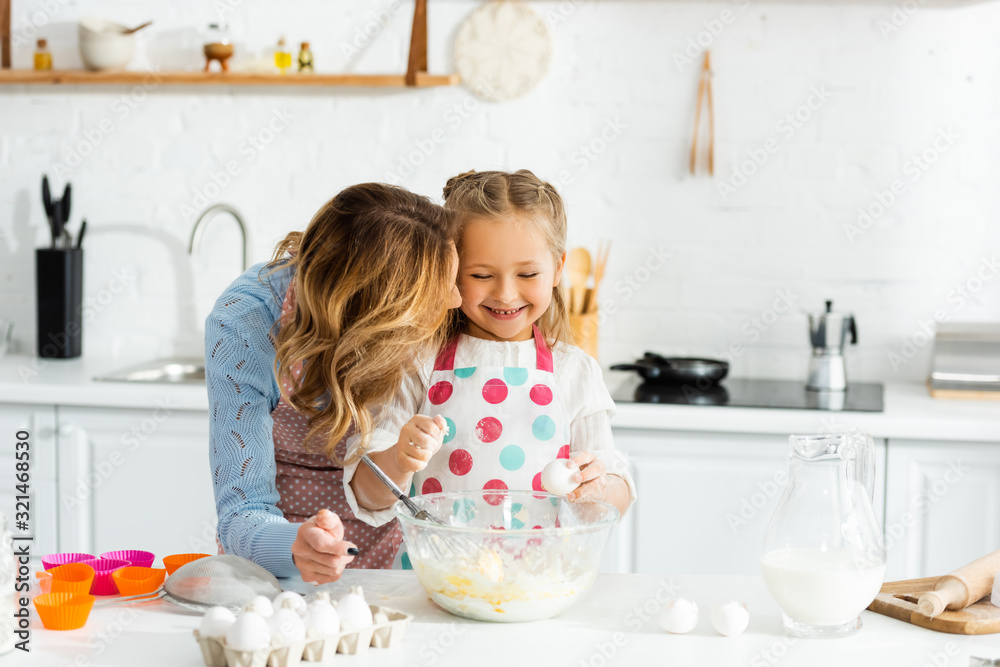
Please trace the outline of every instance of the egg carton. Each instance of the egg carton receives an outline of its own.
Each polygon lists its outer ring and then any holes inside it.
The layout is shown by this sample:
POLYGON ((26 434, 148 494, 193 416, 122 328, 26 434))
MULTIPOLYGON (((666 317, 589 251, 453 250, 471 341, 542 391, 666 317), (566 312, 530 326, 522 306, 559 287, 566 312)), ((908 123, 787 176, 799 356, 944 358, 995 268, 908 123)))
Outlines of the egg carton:
POLYGON ((194 635, 200 646, 206 667, 297 667, 301 662, 318 663, 329 662, 336 653, 352 655, 364 653, 370 648, 391 648, 400 645, 406 627, 412 619, 411 615, 388 608, 369 605, 375 619, 379 619, 370 627, 360 630, 341 632, 327 637, 311 638, 296 642, 272 642, 271 646, 254 651, 239 651, 227 646, 224 640, 212 637, 201 637, 198 630, 194 630, 194 635))

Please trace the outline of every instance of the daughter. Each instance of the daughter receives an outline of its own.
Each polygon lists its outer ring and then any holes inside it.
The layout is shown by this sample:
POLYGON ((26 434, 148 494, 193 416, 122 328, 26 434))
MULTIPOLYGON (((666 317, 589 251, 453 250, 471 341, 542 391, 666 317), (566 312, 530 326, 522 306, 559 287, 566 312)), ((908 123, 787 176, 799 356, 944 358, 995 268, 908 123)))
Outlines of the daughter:
MULTIPOLYGON (((407 378, 395 400, 384 407, 369 448, 370 458, 411 495, 448 491, 511 489, 541 489, 541 469, 554 458, 569 458, 578 468, 575 478, 581 485, 567 497, 572 501, 601 500, 614 504, 623 514, 635 498, 635 488, 623 457, 614 447, 610 423, 614 408, 596 361, 570 342, 567 310, 558 286, 564 265, 567 223, 563 201, 553 187, 525 169, 515 172, 469 172, 450 179, 444 189, 445 207, 460 213, 458 288, 462 297, 460 310, 452 322, 445 346, 414 375, 407 378)), ((365 466, 352 465, 344 470, 345 493, 355 515, 378 525, 391 520, 396 499, 365 466)))

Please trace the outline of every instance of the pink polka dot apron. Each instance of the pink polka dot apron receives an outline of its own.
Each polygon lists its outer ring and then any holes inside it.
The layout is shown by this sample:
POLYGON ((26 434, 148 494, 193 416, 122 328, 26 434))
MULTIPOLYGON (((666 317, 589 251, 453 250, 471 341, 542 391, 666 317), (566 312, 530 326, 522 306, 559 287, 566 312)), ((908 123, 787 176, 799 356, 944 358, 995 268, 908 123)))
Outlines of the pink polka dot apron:
MULTIPOLYGON (((339 516, 344 526, 344 539, 357 545, 360 551, 347 568, 390 568, 403 538, 397 520, 376 528, 355 517, 347 502, 343 488, 343 470, 315 448, 307 449, 305 440, 308 429, 308 418, 296 411, 282 396, 271 414, 273 421, 273 438, 277 471, 276 486, 281 498, 277 505, 289 522, 302 523, 321 509, 329 509, 339 516)), ((289 286, 284 300, 281 318, 291 317, 295 307, 293 286, 289 286)), ((353 432, 353 427, 337 445, 336 456, 342 460, 346 454, 347 439, 353 432)))
POLYGON ((570 451, 568 414, 556 388, 552 353, 538 328, 533 327, 536 356, 536 368, 508 367, 454 367, 458 338, 453 339, 438 355, 420 413, 430 416, 441 414, 449 427, 443 445, 424 470, 414 475, 412 492, 424 494, 445 491, 484 490, 484 501, 496 504, 502 501, 489 490, 541 490, 541 469, 554 458, 568 458, 570 451))

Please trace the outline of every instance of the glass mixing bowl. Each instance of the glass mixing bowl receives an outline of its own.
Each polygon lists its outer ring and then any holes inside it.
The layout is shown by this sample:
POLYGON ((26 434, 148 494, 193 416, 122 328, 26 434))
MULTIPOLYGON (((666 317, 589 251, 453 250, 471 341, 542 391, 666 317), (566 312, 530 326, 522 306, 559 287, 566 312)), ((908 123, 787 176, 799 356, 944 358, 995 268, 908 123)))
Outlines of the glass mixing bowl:
POLYGON ((445 522, 446 526, 414 518, 400 502, 396 508, 409 558, 420 583, 436 604, 456 615, 482 621, 519 622, 551 618, 568 608, 593 584, 610 531, 620 515, 615 506, 602 502, 570 503, 561 497, 533 491, 478 491, 418 495, 410 500, 420 508, 445 522))

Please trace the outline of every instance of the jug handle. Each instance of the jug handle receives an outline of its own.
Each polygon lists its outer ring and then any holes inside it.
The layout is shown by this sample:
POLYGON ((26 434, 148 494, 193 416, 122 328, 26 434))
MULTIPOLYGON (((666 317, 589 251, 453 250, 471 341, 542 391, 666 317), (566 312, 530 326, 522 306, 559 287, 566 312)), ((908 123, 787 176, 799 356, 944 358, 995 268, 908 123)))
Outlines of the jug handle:
POLYGON ((870 434, 858 431, 852 435, 855 452, 853 463, 855 467, 854 474, 855 480, 866 489, 869 501, 874 502, 875 473, 875 455, 874 440, 870 434))

